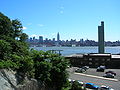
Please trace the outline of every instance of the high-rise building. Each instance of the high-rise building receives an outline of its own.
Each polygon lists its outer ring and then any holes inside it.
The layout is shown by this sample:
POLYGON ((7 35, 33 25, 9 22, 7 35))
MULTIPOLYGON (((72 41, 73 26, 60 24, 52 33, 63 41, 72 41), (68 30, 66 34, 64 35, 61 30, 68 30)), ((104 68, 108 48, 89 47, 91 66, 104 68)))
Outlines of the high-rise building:
POLYGON ((39 43, 43 43, 43 36, 39 36, 39 43))
POLYGON ((34 36, 33 38, 33 42, 37 41, 36 40, 34 36))
POLYGON ((57 38, 58 43, 60 40, 60 36, 58 31, 57 38))
POLYGON ((53 42, 55 42, 55 38, 53 38, 53 42))
POLYGON ((30 42, 32 42, 32 38, 30 36, 30 42))
POLYGON ((101 26, 98 26, 98 52, 100 53, 104 53, 104 45, 105 47, 104 39, 104 23, 105 22, 101 21, 101 26))

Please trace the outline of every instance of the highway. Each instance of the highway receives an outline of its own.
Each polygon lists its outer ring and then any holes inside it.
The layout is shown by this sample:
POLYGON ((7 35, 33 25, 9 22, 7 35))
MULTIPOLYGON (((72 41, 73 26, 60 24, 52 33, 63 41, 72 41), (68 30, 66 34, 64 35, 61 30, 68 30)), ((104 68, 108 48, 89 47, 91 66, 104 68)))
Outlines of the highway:
POLYGON ((70 74, 69 78, 73 80, 79 80, 84 82, 85 83, 89 83, 87 82, 94 83, 94 84, 99 86, 104 85, 109 86, 115 90, 120 90, 120 81, 117 79, 111 79, 98 76, 90 75, 77 73, 73 72, 69 72, 69 76, 70 74))

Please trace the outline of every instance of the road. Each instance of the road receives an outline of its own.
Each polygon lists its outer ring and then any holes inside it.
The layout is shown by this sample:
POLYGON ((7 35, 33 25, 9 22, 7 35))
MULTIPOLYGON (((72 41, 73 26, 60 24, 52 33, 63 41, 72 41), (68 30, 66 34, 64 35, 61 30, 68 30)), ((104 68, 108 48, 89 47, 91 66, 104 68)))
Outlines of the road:
POLYGON ((104 85, 109 86, 115 90, 120 90, 120 81, 116 79, 109 79, 101 77, 97 76, 99 77, 95 76, 95 77, 91 75, 90 76, 85 74, 82 74, 82 75, 78 73, 72 72, 70 72, 70 77, 69 78, 73 80, 79 80, 84 82, 85 83, 89 83, 87 82, 94 83, 94 84, 99 86, 104 85))

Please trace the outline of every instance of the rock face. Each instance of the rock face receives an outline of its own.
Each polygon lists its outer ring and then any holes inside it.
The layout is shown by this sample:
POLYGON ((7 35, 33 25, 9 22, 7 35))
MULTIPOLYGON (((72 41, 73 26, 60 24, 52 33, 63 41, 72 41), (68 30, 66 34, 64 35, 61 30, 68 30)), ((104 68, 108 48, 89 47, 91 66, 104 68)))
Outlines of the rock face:
POLYGON ((0 72, 0 90, 16 90, 14 89, 16 85, 17 87, 17 80, 15 76, 15 72, 11 71, 13 70, 1 69, 0 72))
POLYGON ((16 72, 15 72, 11 70, 4 69, 0 69, 0 90, 44 90, 42 86, 38 81, 34 79, 28 80, 26 80, 24 84, 20 85, 22 84, 19 84, 19 80, 17 76, 16 78, 16 72))

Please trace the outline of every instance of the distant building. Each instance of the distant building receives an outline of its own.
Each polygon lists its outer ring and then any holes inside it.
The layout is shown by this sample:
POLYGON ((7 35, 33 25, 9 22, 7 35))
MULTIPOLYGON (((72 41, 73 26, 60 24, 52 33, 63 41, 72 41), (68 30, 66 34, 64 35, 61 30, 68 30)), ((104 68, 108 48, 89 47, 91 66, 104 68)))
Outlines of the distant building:
POLYGON ((39 36, 39 43, 43 44, 43 36, 39 36))
POLYGON ((98 52, 100 53, 104 53, 104 45, 105 47, 104 38, 104 22, 102 20, 101 25, 102 26, 98 26, 98 52))
POLYGON ((57 41, 56 45, 59 46, 60 46, 60 36, 58 31, 57 36, 57 41))
POLYGON ((60 36, 58 31, 57 38, 58 43, 60 40, 60 36))
POLYGON ((54 37, 52 41, 55 46, 55 41, 56 43, 55 39, 54 37))
POLYGON ((35 37, 33 37, 33 41, 35 44, 36 40, 35 37))
POLYGON ((31 36, 29 41, 32 42, 32 38, 31 36))

